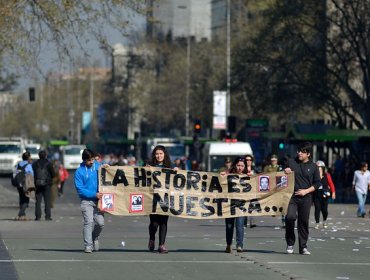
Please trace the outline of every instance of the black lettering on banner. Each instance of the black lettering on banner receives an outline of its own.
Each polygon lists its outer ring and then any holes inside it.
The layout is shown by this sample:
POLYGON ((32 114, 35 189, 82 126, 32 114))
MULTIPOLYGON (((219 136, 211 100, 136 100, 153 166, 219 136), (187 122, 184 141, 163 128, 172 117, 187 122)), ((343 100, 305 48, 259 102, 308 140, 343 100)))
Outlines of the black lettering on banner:
POLYGON ((170 180, 171 174, 176 174, 177 172, 171 169, 162 169, 162 172, 166 174, 165 179, 165 188, 168 189, 170 188, 170 180))
POLYGON ((174 188, 177 190, 181 190, 185 187, 186 179, 184 175, 182 174, 176 174, 174 177, 173 182, 174 188), (180 180, 180 184, 179 182, 180 180))
POLYGON ((101 171, 101 176, 102 186, 112 186, 112 182, 110 181, 106 181, 106 176, 107 170, 104 168, 102 168, 101 171))
POLYGON ((162 198, 158 193, 154 193, 153 196, 152 213, 156 213, 157 205, 159 202, 159 205, 161 208, 163 212, 168 212, 169 205, 168 200, 168 193, 165 193, 164 196, 163 201, 162 198))
POLYGON ((212 176, 209 188, 209 192, 214 192, 212 191, 216 190, 220 193, 222 193, 222 188, 217 176, 212 176))
POLYGON ((161 188, 162 186, 162 185, 159 179, 158 178, 161 174, 161 172, 159 171, 154 171, 153 173, 153 177, 152 175, 153 180, 155 183, 153 185, 153 189, 157 188, 161 188))
POLYGON ((147 177, 147 183, 146 181, 147 187, 151 187, 152 182, 151 175, 151 171, 147 171, 146 175, 147 177))
POLYGON ((180 195, 179 198, 179 208, 177 211, 175 208, 175 196, 171 195, 170 198, 170 212, 174 215, 181 215, 183 213, 184 207, 184 195, 180 195))
POLYGON ((140 187, 140 181, 142 187, 146 187, 146 170, 143 168, 134 168, 134 177, 135 187, 140 187), (139 174, 139 170, 141 174, 140 176, 139 174))
POLYGON ((202 177, 202 186, 201 190, 202 192, 206 192, 207 190, 207 181, 206 181, 208 177, 207 176, 205 173, 202 177))
POLYGON ((246 200, 240 199, 231 199, 230 202, 230 213, 233 217, 236 213, 236 208, 239 208, 243 213, 247 212, 247 210, 244 206, 246 202, 246 200))
POLYGON ((223 216, 222 213, 222 203, 224 203, 228 202, 228 199, 226 198, 216 198, 211 202, 216 203, 217 203, 217 216, 221 217, 223 216))
POLYGON ((186 199, 186 214, 189 216, 197 216, 198 214, 199 213, 195 211, 191 211, 193 210, 191 209, 195 207, 195 203, 194 205, 193 201, 197 201, 198 199, 198 197, 194 197, 188 196, 186 199))
POLYGON ((209 205, 206 205, 205 202, 209 203, 210 202, 210 198, 206 197, 207 198, 201 198, 199 202, 199 204, 201 208, 209 211, 210 212, 201 213, 202 218, 203 217, 207 217, 211 216, 215 214, 215 210, 213 206, 209 205))
POLYGON ((283 207, 280 207, 279 210, 279 212, 283 212, 283 207))
POLYGON ((190 190, 193 186, 194 190, 198 190, 199 188, 197 184, 200 180, 200 174, 196 172, 191 171, 187 172, 187 190, 190 190))
POLYGON ((262 210, 261 211, 261 206, 258 200, 259 199, 251 199, 248 209, 248 213, 256 212, 260 213, 262 210))
POLYGON ((121 183, 125 185, 123 186, 128 186, 129 184, 127 178, 126 178, 124 170, 120 169, 117 169, 113 179, 113 183, 112 181, 113 186, 117 186, 117 184, 121 183))
POLYGON ((249 181, 250 179, 250 177, 244 177, 240 178, 240 184, 243 188, 242 191, 243 193, 248 192, 250 192, 252 190, 252 186, 246 181, 249 181))
POLYGON ((278 208, 276 206, 272 206, 272 210, 275 212, 277 212, 278 208))
POLYGON ((228 189, 228 193, 240 193, 240 189, 239 188, 235 188, 235 187, 237 184, 238 183, 234 181, 239 179, 239 176, 237 175, 228 175, 227 177, 228 189))

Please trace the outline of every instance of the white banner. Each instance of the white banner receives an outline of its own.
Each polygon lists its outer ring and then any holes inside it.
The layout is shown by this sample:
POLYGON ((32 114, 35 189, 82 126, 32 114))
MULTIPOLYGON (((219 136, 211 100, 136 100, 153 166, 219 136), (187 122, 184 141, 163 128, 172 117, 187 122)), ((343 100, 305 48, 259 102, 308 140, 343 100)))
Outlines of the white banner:
POLYGON ((226 129, 227 127, 227 92, 225 91, 214 91, 213 94, 213 129, 226 129))

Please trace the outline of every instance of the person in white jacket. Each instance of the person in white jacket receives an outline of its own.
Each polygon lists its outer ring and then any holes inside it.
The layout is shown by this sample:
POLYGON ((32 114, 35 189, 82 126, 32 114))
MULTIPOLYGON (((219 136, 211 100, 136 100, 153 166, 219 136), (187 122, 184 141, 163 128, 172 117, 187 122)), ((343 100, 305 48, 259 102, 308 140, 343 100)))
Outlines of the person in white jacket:
POLYGON ((356 170, 354 174, 352 185, 352 190, 355 191, 358 201, 358 205, 357 216, 360 217, 364 218, 365 216, 365 205, 368 191, 370 188, 370 173, 368 170, 368 166, 367 162, 361 162, 360 166, 360 170, 356 170))

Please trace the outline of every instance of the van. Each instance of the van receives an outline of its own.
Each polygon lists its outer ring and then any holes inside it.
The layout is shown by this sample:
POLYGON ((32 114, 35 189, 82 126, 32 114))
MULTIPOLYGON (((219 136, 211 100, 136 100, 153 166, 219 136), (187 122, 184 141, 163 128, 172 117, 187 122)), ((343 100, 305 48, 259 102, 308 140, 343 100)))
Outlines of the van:
POLYGON ((203 151, 203 166, 205 171, 212 172, 218 172, 220 168, 224 166, 225 158, 231 158, 232 161, 234 158, 240 156, 244 156, 248 154, 253 155, 253 152, 251 146, 248 142, 206 142, 203 151))
POLYGON ((25 150, 24 144, 24 140, 23 139, 19 137, 15 138, 0 138, 0 174, 12 174, 15 167, 18 162, 22 160, 22 154, 25 150))
POLYGON ((26 144, 25 147, 26 151, 27 151, 31 154, 31 158, 32 160, 36 160, 40 158, 39 157, 38 155, 42 147, 41 144, 35 143, 31 143, 33 144, 26 144))
POLYGON ((85 148, 86 150, 86 146, 82 145, 66 145, 61 147, 62 160, 63 164, 66 169, 77 169, 82 161, 82 153, 85 148))

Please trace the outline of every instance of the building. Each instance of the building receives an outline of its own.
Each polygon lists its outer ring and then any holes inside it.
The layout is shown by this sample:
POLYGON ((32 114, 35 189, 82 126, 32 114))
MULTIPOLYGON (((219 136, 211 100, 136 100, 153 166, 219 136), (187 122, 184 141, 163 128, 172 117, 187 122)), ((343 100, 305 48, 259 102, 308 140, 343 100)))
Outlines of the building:
POLYGON ((184 38, 189 36, 194 38, 196 42, 205 41, 211 41, 211 0, 148 0, 147 27, 147 36, 154 38, 169 38, 173 40, 180 38, 184 38))

